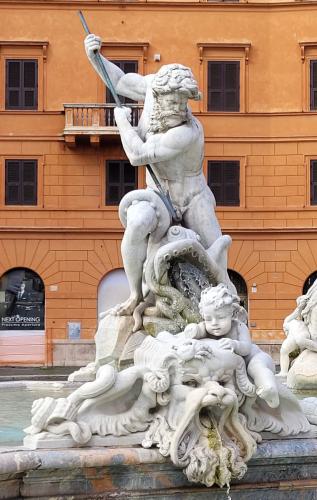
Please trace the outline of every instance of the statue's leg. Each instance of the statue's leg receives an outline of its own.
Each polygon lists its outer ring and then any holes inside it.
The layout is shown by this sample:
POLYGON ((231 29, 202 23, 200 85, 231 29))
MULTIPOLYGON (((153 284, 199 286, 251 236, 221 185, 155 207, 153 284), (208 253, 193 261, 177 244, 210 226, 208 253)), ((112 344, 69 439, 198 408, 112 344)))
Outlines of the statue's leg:
POLYGON ((248 365, 247 370, 248 374, 253 378, 256 388, 257 395, 267 402, 270 407, 275 408, 279 405, 279 397, 277 384, 275 378, 275 368, 272 359, 264 352, 259 352, 253 356, 248 365))
POLYGON ((282 377, 285 376, 286 378, 289 367, 290 362, 289 355, 290 353, 298 348, 298 346, 295 340, 290 336, 288 336, 283 342, 281 346, 280 353, 280 371, 277 375, 282 377))
POLYGON ((151 206, 149 202, 145 201, 134 201, 127 210, 127 224, 123 239, 121 248, 124 267, 130 288, 130 296, 126 301, 115 308, 116 315, 127 315, 132 314, 135 308, 142 299, 142 281, 143 265, 146 259, 148 239, 149 234, 155 230, 158 223, 158 219, 156 213, 155 208, 151 206))
POLYGON ((208 186, 198 195, 193 198, 183 216, 183 219, 186 226, 196 232, 200 236, 202 245, 206 248, 210 247, 213 242, 221 236, 221 229, 214 211, 215 202, 214 197, 208 186))
POLYGON ((93 398, 97 397, 106 392, 114 385, 117 377, 117 372, 115 368, 111 365, 107 364, 99 368, 96 377, 94 381, 85 383, 82 385, 68 396, 68 401, 76 405, 77 405, 86 399, 93 398))

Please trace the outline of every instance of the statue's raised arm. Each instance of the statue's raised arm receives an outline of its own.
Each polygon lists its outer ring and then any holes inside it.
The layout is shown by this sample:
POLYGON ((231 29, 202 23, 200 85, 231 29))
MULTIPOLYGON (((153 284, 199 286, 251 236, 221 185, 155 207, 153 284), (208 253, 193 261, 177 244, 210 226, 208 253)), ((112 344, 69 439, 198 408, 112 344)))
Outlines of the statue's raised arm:
MULTIPOLYGON (((144 101, 145 98, 147 82, 145 77, 136 73, 130 73, 126 74, 118 67, 100 54, 101 60, 104 65, 116 92, 120 95, 127 97, 136 101, 144 101)), ((99 53, 102 45, 102 41, 100 37, 90 33, 85 39, 84 43, 87 56, 92 65, 105 84, 107 86, 103 73, 101 72, 97 62, 96 54, 99 53)))

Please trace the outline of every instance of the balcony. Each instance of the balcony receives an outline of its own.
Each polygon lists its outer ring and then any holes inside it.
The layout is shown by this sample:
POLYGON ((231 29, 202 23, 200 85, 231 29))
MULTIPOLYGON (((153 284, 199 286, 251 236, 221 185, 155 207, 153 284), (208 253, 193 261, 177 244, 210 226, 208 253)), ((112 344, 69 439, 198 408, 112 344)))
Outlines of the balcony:
MULTIPOLYGON (((89 139, 91 145, 98 146, 103 138, 110 136, 119 135, 119 131, 115 124, 114 117, 114 110, 115 104, 111 103, 105 104, 64 104, 65 116, 65 127, 63 132, 65 141, 69 146, 75 145, 77 140, 78 142, 85 137, 89 139)), ((143 107, 140 104, 127 104, 132 110, 132 118, 131 122, 132 126, 136 127, 143 107)))

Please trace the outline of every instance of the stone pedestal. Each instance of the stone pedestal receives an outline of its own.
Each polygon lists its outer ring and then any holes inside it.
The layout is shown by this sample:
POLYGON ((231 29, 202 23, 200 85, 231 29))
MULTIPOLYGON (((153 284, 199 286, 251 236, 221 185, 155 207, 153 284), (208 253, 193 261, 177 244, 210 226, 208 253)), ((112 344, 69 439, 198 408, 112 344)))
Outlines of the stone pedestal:
POLYGON ((287 386, 294 389, 316 390, 317 384, 317 353, 307 350, 305 350, 296 358, 288 373, 287 380, 287 386))
POLYGON ((96 374, 98 367, 108 363, 112 363, 118 366, 120 357, 129 338, 131 336, 134 325, 134 320, 132 316, 123 316, 107 315, 99 321, 98 329, 95 336, 96 354, 95 361, 75 372, 70 375, 68 380, 72 382, 87 382, 95 380, 96 374))
POLYGON ((132 316, 120 316, 108 315, 100 320, 95 337, 96 349, 96 361, 101 365, 113 362, 117 363, 122 353, 124 347, 133 330, 134 324, 134 320, 132 316))

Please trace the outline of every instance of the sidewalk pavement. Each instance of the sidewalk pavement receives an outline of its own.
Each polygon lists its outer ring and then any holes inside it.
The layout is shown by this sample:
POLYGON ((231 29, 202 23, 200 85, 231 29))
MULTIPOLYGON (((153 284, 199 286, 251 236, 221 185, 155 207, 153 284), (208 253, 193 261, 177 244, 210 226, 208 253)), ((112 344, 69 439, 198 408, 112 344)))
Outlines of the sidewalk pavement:
POLYGON ((0 382, 9 381, 18 381, 27 380, 38 381, 36 380, 43 381, 49 380, 56 381, 60 381, 67 380, 69 374, 80 368, 78 367, 63 366, 61 367, 15 367, 0 367, 0 382))

